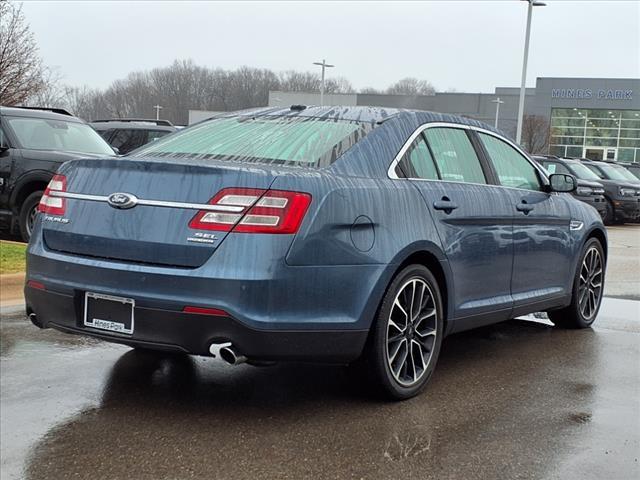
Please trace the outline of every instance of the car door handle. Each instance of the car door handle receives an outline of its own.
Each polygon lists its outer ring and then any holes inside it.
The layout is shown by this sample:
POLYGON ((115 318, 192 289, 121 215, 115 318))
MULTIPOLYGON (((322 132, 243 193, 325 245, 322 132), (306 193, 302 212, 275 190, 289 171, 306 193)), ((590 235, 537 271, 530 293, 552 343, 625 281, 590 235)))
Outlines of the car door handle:
POLYGON ((522 203, 516 205, 516 209, 521 212, 522 212, 526 215, 534 209, 534 207, 535 206, 527 204, 524 200, 522 203))
POLYGON ((448 199, 448 198, 444 197, 439 201, 435 201, 432 207, 436 210, 441 210, 448 214, 452 211, 458 208, 458 205, 448 199))

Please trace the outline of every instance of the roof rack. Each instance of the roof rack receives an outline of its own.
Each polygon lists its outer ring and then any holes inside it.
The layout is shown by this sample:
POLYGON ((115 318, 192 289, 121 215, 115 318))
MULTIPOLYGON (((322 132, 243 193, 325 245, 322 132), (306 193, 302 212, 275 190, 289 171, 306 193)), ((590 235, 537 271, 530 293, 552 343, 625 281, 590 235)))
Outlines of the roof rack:
POLYGON ((171 122, 167 120, 153 119, 129 118, 115 118, 113 119, 103 119, 93 120, 92 123, 120 122, 138 122, 153 123, 159 126, 174 126, 171 122))
POLYGON ((73 116, 70 112, 66 110, 61 108, 43 107, 21 106, 13 106, 10 108, 18 108, 22 109, 33 110, 50 111, 50 112, 69 116, 73 116))

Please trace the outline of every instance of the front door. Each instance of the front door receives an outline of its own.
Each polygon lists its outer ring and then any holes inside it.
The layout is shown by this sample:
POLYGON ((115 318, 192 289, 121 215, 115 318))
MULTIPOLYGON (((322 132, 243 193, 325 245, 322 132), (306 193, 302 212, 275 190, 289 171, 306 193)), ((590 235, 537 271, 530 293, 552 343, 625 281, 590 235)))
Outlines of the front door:
POLYGON ((508 198, 508 204, 514 216, 513 231, 513 244, 514 254, 511 290, 515 308, 538 303, 547 303, 555 299, 560 299, 571 292, 573 281, 573 271, 570 235, 570 213, 569 206, 563 194, 549 193, 543 191, 538 169, 523 155, 506 142, 490 134, 478 132, 478 138, 491 162, 498 180, 508 198))
POLYGON ((589 147, 585 147, 583 153, 584 158, 587 158, 591 160, 616 160, 617 154, 617 149, 615 148, 589 147))
POLYGON ((512 263, 512 214, 503 188, 487 184, 486 176, 466 129, 453 127, 429 127, 414 142, 405 154, 401 163, 404 175, 418 188, 430 212, 453 275, 453 297, 452 314, 454 330, 507 319, 512 309, 510 290, 512 263))

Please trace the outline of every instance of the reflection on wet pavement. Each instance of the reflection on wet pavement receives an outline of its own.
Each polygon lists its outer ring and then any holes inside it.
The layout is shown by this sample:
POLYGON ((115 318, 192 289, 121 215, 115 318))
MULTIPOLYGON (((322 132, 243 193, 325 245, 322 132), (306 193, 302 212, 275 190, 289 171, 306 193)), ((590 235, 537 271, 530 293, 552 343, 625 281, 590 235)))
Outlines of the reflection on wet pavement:
MULTIPOLYGON (((204 358, 146 352, 37 329, 20 316, 2 317, 0 334, 2 353, 2 478, 56 479, 61 478, 122 479, 245 478, 595 478, 627 479, 639 477, 640 322, 609 320, 604 309, 596 329, 579 331, 557 330, 544 323, 513 321, 449 337, 444 344, 441 358, 429 388, 419 397, 398 404, 380 401, 345 367, 306 365, 281 365, 259 368, 249 366, 229 367, 204 358)), ((627 319, 634 302, 606 306, 627 319)))

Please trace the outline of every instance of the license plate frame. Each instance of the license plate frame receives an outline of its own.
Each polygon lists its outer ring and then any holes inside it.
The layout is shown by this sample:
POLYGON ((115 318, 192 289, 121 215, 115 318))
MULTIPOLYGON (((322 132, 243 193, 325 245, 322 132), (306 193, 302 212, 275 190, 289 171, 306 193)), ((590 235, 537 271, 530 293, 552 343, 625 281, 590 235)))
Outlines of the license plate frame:
POLYGON ((122 297, 91 292, 85 292, 83 326, 93 328, 100 330, 128 335, 132 335, 134 331, 135 319, 135 300, 130 298, 122 297), (105 315, 108 318, 98 318, 105 315))

